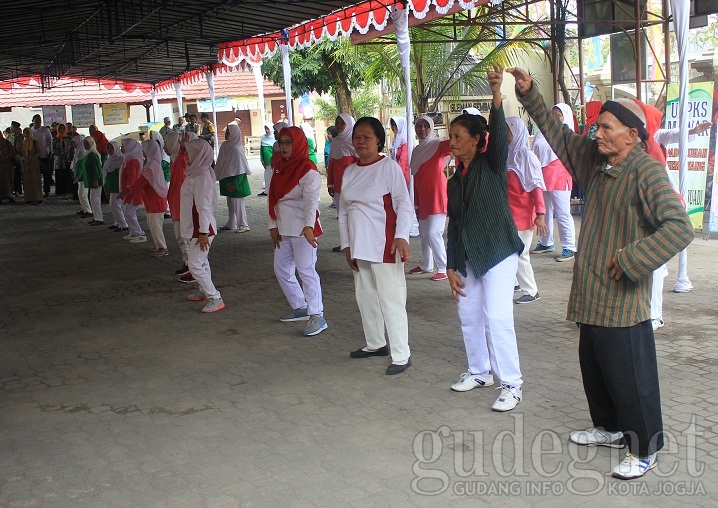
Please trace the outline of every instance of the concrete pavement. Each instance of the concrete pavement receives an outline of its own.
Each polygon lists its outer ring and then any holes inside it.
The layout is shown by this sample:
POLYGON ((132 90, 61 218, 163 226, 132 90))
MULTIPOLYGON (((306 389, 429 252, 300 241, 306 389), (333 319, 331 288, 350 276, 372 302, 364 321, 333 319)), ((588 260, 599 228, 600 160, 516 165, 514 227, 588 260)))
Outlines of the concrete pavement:
MULTIPOLYGON (((446 282, 430 282, 430 275, 407 276, 412 367, 400 376, 384 375, 389 358, 350 359, 347 353, 363 345, 360 317, 354 297, 352 276, 342 255, 330 252, 338 242, 336 215, 325 192, 321 207, 325 234, 320 240, 318 268, 322 281, 328 330, 313 338, 301 337, 302 323, 280 323, 277 316, 289 310, 272 271, 272 245, 266 230, 266 197, 247 197, 251 231, 243 234, 221 232, 209 254, 214 279, 228 307, 210 316, 199 313, 202 304, 184 301, 193 285, 180 284, 173 273, 181 264, 169 219, 164 223, 171 256, 156 260, 147 253, 153 243, 130 244, 104 227, 91 227, 77 217, 78 203, 51 197, 40 207, 2 204, 0 214, 0 507, 202 507, 345 506, 349 507, 478 506, 716 506, 718 502, 717 372, 718 354, 715 268, 718 242, 697 238, 689 248, 689 273, 695 289, 686 295, 669 292, 675 279, 676 260, 670 262, 664 302, 665 327, 656 332, 667 443, 656 469, 637 481, 623 482, 610 478, 610 471, 626 451, 579 449, 566 441, 569 430, 591 426, 578 367, 576 326, 564 320, 573 263, 557 263, 550 254, 531 256, 542 300, 514 308, 524 380, 524 400, 513 412, 502 414, 489 410, 498 393, 490 387, 457 394, 448 388, 467 367, 455 305, 446 282)), ((261 190, 261 171, 257 160, 251 160, 253 194, 261 190)), ((412 240, 412 268, 421 256, 418 238, 412 240)), ((226 204, 220 200, 218 224, 226 220, 226 204)))

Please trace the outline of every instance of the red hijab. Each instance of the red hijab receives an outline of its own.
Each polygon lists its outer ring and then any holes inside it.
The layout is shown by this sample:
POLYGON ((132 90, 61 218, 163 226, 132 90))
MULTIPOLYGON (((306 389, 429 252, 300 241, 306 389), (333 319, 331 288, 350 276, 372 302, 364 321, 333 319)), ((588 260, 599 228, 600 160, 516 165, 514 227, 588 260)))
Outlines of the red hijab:
POLYGON ((585 128, 586 130, 592 125, 596 123, 599 116, 602 105, 602 101, 589 101, 586 105, 586 121, 585 128))
POLYGON ((633 100, 640 106, 643 111, 646 118, 646 130, 648 133, 649 137, 646 143, 647 147, 646 152, 659 162, 665 167, 667 162, 666 159, 666 155, 654 139, 654 136, 660 127, 663 114, 659 109, 651 105, 647 105, 636 99, 633 100))
MULTIPOLYGON (((299 183, 300 179, 310 171, 317 171, 317 167, 309 158, 309 148, 306 136, 301 128, 292 126, 282 129, 277 136, 277 141, 280 142, 282 137, 290 137, 292 141, 292 153, 288 159, 283 158, 280 151, 270 159, 273 170, 269 192, 268 202, 269 206, 269 216, 276 221, 276 206, 279 200, 294 189, 299 183)), ((314 226, 314 233, 318 238, 322 233, 318 218, 319 214, 317 210, 317 219, 314 226)))

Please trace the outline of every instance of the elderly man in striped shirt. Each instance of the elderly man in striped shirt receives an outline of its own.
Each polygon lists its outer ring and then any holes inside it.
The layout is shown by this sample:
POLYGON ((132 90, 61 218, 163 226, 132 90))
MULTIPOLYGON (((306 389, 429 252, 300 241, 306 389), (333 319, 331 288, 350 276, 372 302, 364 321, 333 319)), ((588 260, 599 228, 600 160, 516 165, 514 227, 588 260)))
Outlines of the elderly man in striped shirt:
POLYGON ((518 97, 561 161, 578 182, 584 193, 585 203, 568 309, 568 320, 576 322, 580 327, 579 357, 584 387, 593 424, 590 429, 571 432, 570 440, 576 444, 621 448, 627 444, 630 450, 624 460, 612 470, 613 477, 624 479, 638 478, 656 465, 656 452, 663 447, 663 430, 655 343, 650 317, 651 273, 686 247, 693 240, 694 232, 686 212, 668 179, 664 168, 643 150, 643 142, 648 138, 643 111, 631 100, 606 101, 598 118, 595 140, 573 133, 551 114, 528 74, 520 68, 507 69, 515 78, 518 97))

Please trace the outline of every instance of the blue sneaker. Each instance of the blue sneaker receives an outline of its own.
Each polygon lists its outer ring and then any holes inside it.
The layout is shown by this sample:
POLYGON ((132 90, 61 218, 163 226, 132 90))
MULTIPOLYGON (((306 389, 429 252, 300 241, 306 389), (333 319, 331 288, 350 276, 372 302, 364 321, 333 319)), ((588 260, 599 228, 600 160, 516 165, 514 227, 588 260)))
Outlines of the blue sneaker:
POLYGON ((536 246, 531 252, 531 253, 538 254, 550 252, 554 252, 554 245, 547 246, 543 245, 539 242, 536 246))
POLYGON ((284 322, 305 321, 310 319, 308 313, 306 306, 305 308, 295 309, 279 318, 280 322, 284 322))
POLYGON ((309 319, 309 321, 304 330, 303 335, 307 337, 316 335, 320 333, 328 327, 328 326, 323 316, 317 315, 312 315, 309 319))
POLYGON ((574 252, 570 250, 566 249, 563 249, 561 255, 556 258, 557 263, 558 262, 562 262, 572 260, 574 259, 574 252))

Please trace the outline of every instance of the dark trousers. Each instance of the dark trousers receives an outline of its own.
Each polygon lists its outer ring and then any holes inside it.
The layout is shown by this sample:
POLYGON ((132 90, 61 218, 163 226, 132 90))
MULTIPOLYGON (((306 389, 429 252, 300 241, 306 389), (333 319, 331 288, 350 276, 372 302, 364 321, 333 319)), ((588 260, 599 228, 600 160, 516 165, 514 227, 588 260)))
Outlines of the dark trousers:
POLYGON ((631 453, 643 458, 663 448, 663 429, 656 352, 651 320, 630 327, 624 328, 611 328, 580 324, 579 358, 584 387, 594 427, 601 427, 610 432, 623 431, 631 453))
POLYGON ((13 179, 13 190, 16 195, 22 195, 23 193, 22 173, 19 161, 15 166, 14 170, 13 179))
POLYGON ((53 183, 53 169, 50 157, 40 158, 40 167, 43 180, 43 190, 46 197, 49 195, 51 187, 53 183))

